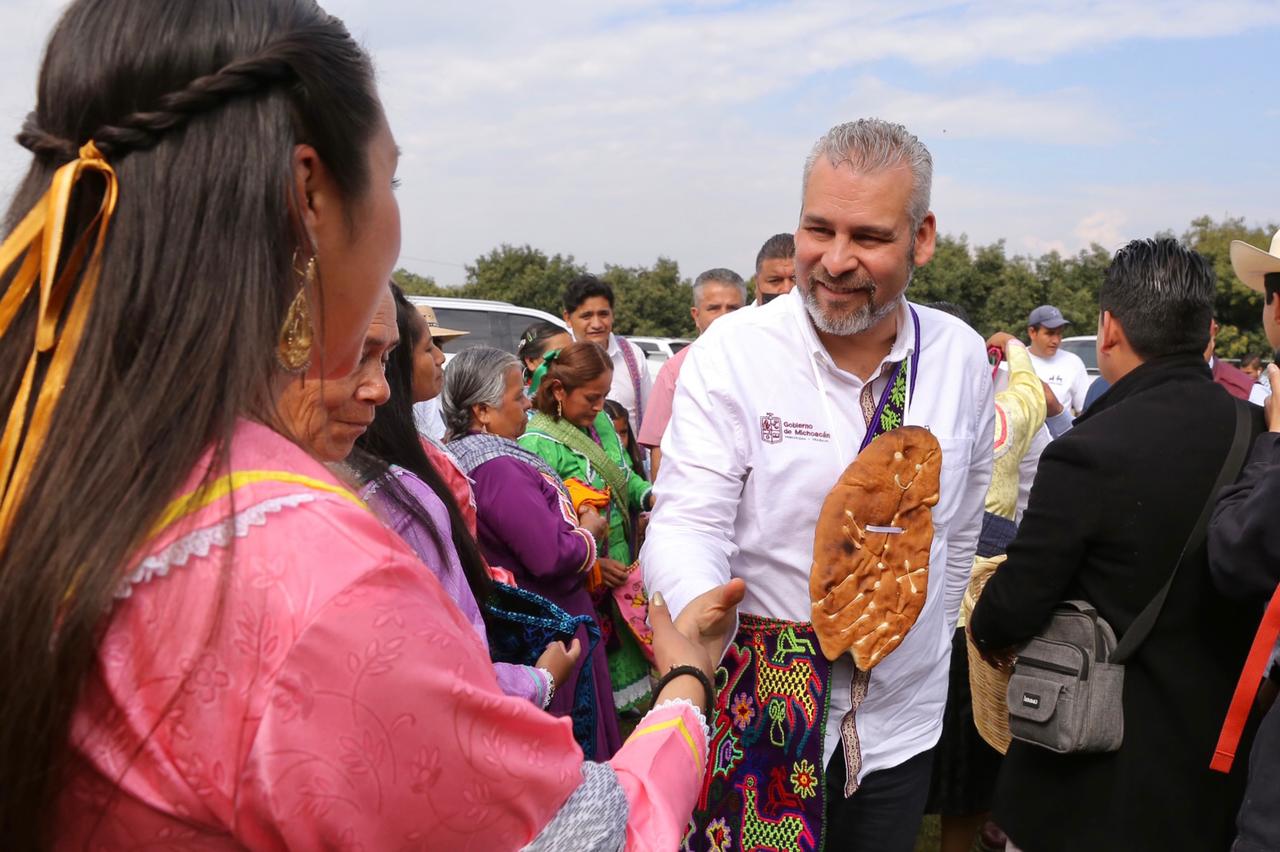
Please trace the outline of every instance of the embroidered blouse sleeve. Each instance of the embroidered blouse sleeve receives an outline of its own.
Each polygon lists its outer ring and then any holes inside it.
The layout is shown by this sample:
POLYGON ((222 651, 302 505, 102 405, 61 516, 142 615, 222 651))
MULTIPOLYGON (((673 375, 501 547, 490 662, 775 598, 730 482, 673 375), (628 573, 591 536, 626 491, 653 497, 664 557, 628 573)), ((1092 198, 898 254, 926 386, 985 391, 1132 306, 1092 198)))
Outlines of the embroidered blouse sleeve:
POLYGON ((1035 371, 1025 347, 1017 340, 1008 342, 1005 347, 1009 365, 1009 387, 996 395, 996 403, 1005 412, 1009 426, 1009 452, 1021 459, 1029 448, 1033 438, 1045 421, 1046 405, 1042 383, 1035 371))
POLYGON ((277 680, 243 769, 235 823, 237 839, 250 848, 430 848, 504 850, 523 847, 558 823, 562 810, 592 811, 593 803, 614 801, 614 849, 624 828, 628 850, 663 850, 677 847, 700 787, 707 756, 706 732, 697 710, 677 702, 648 714, 596 783, 590 781, 568 719, 553 717, 500 692, 482 648, 434 579, 405 564, 376 570, 323 607, 294 644, 277 680))
POLYGON ((482 644, 433 578, 408 563, 376 570, 321 608, 290 650, 249 751, 237 803, 237 839, 250 848, 395 848, 510 849, 528 843, 551 819, 581 781, 581 752, 573 741, 570 722, 547 715, 523 700, 502 694, 482 644))

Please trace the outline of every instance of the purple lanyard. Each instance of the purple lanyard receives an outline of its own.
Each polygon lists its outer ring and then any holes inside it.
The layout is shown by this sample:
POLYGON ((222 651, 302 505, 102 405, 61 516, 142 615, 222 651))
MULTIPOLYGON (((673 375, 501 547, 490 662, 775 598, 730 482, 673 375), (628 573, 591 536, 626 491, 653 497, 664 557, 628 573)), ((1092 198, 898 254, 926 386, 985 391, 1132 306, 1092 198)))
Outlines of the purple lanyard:
MULTIPOLYGON (((890 403, 892 393, 906 362, 899 361, 892 372, 876 407, 859 450, 860 453, 877 437, 885 431, 881 427, 884 410, 890 403)), ((915 337, 911 360, 909 376, 908 397, 913 398, 919 360, 921 344, 920 324, 917 313, 913 307, 909 308, 913 323, 915 337)), ((904 423, 904 410, 899 410, 899 424, 904 423)))
POLYGON ((641 390, 642 386, 637 363, 629 341, 625 337, 617 336, 620 349, 623 359, 631 378, 634 390, 636 417, 636 431, 640 429, 643 420, 644 406, 641 396, 641 390))

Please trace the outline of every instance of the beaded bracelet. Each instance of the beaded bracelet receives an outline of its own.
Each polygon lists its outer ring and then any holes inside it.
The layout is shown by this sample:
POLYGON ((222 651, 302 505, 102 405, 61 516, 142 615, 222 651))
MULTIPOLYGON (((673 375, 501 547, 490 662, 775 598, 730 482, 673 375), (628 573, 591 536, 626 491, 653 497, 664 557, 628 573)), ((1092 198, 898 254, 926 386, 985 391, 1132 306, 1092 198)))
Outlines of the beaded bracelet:
POLYGON ((695 666, 687 665, 673 666, 659 681, 654 690, 650 710, 656 705, 659 695, 664 687, 671 681, 678 677, 687 675, 695 677, 702 685, 706 694, 706 701, 702 708, 708 715, 715 702, 715 691, 711 680, 703 670, 695 666))

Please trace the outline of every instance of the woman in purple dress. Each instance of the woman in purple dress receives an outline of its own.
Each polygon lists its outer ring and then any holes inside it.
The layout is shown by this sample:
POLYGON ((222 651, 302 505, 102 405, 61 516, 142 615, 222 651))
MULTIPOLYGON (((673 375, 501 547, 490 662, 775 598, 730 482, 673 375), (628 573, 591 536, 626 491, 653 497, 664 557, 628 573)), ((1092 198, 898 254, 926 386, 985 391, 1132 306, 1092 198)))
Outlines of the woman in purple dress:
MULTIPOLYGON (((512 572, 520 585, 550 599, 572 615, 592 615, 595 610, 585 582, 597 558, 596 538, 605 533, 606 521, 592 508, 577 516, 558 476, 539 457, 521 448, 515 440, 524 430, 530 403, 525 395, 520 362, 510 354, 487 347, 475 347, 458 354, 447 366, 443 405, 450 450, 472 479, 477 506, 478 540, 485 559, 512 572)), ((620 747, 620 739, 603 644, 580 660, 570 683, 585 664, 592 667, 596 706, 595 760, 605 759, 620 747)), ((564 716, 572 710, 573 690, 558 691, 548 710, 564 716)), ((584 651, 588 647, 585 628, 578 635, 584 651)))

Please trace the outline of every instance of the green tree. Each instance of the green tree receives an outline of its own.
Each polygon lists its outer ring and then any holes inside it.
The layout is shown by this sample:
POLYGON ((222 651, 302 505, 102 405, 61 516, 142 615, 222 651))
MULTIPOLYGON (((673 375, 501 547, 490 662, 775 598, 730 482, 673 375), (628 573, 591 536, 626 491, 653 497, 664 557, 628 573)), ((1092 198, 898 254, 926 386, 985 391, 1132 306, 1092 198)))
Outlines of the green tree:
POLYGON ((467 282, 456 295, 504 301, 517 305, 540 309, 556 316, 563 314, 562 295, 569 281, 586 270, 585 266, 576 263, 572 255, 564 256, 557 254, 549 257, 543 252, 528 245, 518 247, 503 244, 466 267, 467 282))
POLYGON ((438 285, 433 278, 416 274, 402 268, 398 268, 392 273, 392 278, 408 295, 423 296, 455 296, 459 294, 456 288, 449 288, 438 285))
POLYGON ((647 336, 692 337, 696 331, 691 317, 692 293, 691 281, 681 279, 677 262, 660 256, 652 267, 625 267, 606 264, 605 271, 601 278, 613 288, 615 296, 615 329, 618 333, 647 336))
POLYGON ((975 324, 980 322, 987 294, 987 287, 975 265, 965 235, 956 238, 945 235, 938 235, 934 256, 929 263, 917 269, 914 274, 910 292, 912 300, 922 303, 943 301, 955 304, 964 310, 975 324))
POLYGON ((1229 248, 1232 240, 1242 240, 1264 248, 1278 228, 1275 224, 1252 228, 1247 226, 1242 218, 1226 218, 1221 222, 1215 222, 1212 217, 1203 216, 1194 220, 1182 237, 1183 243, 1204 255, 1213 266, 1218 280, 1218 294, 1215 303, 1215 315, 1219 324, 1217 354, 1225 358, 1238 358, 1251 352, 1270 353, 1271 349, 1261 325, 1263 296, 1249 289, 1235 276, 1230 263, 1229 248))

